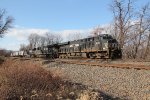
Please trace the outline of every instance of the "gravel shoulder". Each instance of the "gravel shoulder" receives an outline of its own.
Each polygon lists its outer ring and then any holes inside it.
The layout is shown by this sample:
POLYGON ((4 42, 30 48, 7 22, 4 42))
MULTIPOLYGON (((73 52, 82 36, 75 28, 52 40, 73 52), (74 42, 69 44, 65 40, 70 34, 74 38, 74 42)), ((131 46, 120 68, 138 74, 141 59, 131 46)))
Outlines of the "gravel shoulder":
POLYGON ((55 62, 51 62, 48 64, 42 65, 49 70, 56 72, 65 78, 64 79, 64 80, 68 80, 75 83, 80 83, 84 85, 88 86, 92 88, 97 89, 112 96, 113 97, 119 97, 123 99, 132 100, 150 100, 150 70, 145 70, 127 69, 116 68, 106 67, 90 66, 84 65, 66 64, 59 63, 55 62))

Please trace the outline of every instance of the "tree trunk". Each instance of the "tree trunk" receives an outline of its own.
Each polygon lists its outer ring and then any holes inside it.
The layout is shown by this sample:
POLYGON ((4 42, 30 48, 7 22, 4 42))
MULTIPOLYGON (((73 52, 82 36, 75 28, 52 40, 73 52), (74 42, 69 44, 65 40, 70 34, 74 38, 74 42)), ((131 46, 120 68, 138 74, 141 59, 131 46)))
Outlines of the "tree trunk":
POLYGON ((149 34, 147 44, 144 56, 144 58, 145 60, 148 54, 149 56, 150 44, 150 32, 149 34))

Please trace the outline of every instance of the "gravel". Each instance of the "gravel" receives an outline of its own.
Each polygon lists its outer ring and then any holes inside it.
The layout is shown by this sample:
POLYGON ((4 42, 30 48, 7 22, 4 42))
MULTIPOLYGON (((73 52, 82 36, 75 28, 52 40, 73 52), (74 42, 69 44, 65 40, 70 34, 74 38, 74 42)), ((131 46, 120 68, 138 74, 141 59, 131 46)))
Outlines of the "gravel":
POLYGON ((116 68, 106 67, 91 66, 83 65, 68 64, 64 64, 53 62, 50 63, 45 66, 45 67, 52 71, 57 72, 62 72, 62 74, 65 80, 68 80, 72 82, 79 83, 104 92, 110 95, 115 98, 116 97, 129 100, 150 100, 150 70, 145 70, 127 69, 116 68))

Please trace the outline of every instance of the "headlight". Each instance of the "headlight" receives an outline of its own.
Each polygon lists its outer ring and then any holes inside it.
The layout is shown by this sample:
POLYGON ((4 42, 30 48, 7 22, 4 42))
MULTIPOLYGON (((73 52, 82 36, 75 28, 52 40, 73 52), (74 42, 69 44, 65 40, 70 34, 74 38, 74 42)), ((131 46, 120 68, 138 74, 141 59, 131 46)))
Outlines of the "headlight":
POLYGON ((96 42, 96 44, 100 44, 100 42, 96 42))
POLYGON ((116 43, 112 43, 112 48, 118 48, 118 44, 116 43))
POLYGON ((104 47, 105 49, 108 48, 108 43, 104 43, 104 47))
POLYGON ((104 48, 103 46, 103 50, 106 50, 105 46, 104 48))
POLYGON ((103 50, 107 50, 108 48, 108 43, 104 43, 103 50))

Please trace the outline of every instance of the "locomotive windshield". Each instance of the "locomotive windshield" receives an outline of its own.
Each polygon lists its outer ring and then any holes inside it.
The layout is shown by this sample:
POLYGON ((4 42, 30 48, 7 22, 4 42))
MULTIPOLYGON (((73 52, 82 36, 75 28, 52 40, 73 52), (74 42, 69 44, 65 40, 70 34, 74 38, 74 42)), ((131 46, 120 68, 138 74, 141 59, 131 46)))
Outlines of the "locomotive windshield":
POLYGON ((112 39, 107 42, 111 43, 118 43, 116 39, 112 39))
POLYGON ((113 43, 118 43, 116 39, 115 39, 110 35, 104 35, 102 38, 104 42, 113 43))
POLYGON ((113 39, 111 35, 104 35, 103 38, 105 40, 109 40, 113 39))

